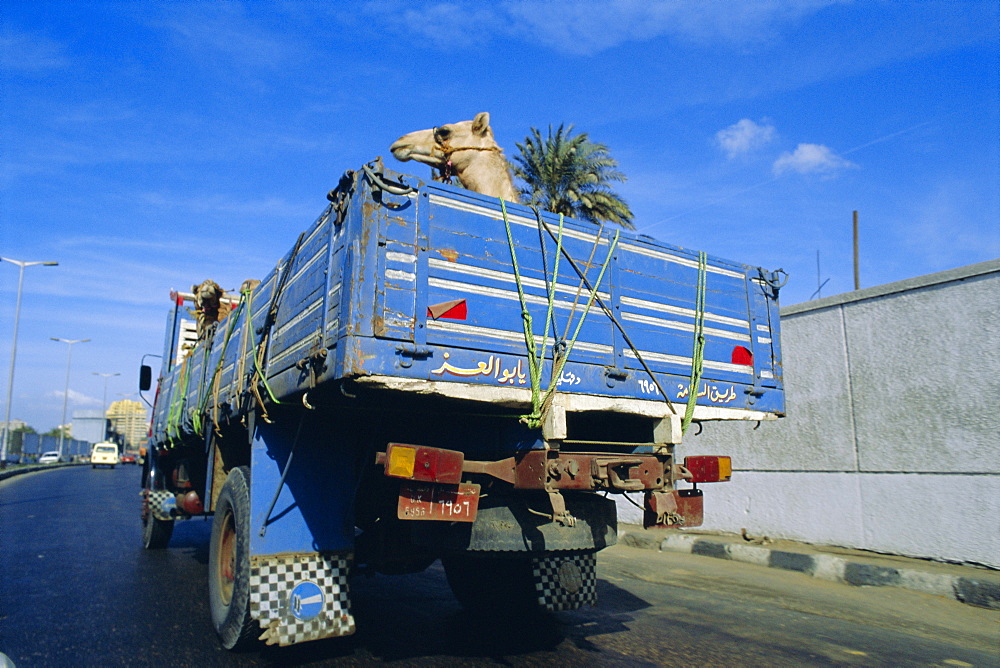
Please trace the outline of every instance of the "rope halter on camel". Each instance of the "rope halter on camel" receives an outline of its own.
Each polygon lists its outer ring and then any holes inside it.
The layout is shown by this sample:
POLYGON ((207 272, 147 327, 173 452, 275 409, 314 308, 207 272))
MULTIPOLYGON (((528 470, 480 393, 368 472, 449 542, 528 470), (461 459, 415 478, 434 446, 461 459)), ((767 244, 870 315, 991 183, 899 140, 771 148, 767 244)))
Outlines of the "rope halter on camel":
POLYGON ((434 138, 434 142, 441 150, 445 163, 443 167, 435 169, 439 173, 433 180, 450 184, 453 177, 457 176, 451 157, 454 153, 467 150, 478 151, 489 151, 503 153, 502 148, 496 145, 490 146, 469 146, 449 147, 446 141, 438 139, 438 128, 436 125, 432 130, 432 135, 434 138))

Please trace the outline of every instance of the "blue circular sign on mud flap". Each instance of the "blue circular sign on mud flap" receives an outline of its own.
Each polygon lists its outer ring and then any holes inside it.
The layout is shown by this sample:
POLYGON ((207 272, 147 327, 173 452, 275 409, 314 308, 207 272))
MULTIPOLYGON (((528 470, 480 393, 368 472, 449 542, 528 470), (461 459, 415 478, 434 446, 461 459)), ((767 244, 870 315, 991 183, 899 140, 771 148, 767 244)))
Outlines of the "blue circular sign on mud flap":
POLYGON ((293 616, 300 620, 311 620, 320 614, 324 608, 325 599, 322 589, 315 583, 311 581, 302 581, 294 587, 290 595, 289 607, 293 616))

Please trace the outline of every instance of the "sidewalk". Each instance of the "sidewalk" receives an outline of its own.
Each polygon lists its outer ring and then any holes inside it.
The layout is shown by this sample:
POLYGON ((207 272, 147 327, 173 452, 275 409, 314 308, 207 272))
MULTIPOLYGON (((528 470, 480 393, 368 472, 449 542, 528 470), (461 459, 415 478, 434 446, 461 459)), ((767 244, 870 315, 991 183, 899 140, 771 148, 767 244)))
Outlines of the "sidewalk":
POLYGON ((620 525, 619 530, 619 543, 636 548, 685 553, 730 560, 804 573, 813 577, 855 586, 891 586, 942 596, 973 606, 1000 610, 1000 571, 970 566, 943 563, 829 546, 820 546, 790 541, 693 530, 647 530, 635 525, 620 525))

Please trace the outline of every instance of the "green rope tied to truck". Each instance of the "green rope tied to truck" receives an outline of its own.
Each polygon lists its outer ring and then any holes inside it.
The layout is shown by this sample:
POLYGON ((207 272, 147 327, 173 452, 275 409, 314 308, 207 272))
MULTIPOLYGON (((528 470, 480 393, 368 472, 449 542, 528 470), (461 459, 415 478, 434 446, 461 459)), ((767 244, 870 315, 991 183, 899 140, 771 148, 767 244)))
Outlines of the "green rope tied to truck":
POLYGON ((180 376, 180 385, 174 393, 174 399, 171 403, 169 408, 166 429, 166 433, 169 447, 175 447, 180 440, 180 423, 183 417, 186 398, 186 394, 190 376, 190 365, 186 357, 182 363, 182 370, 180 376))
MULTIPOLYGON (((216 392, 209 392, 209 387, 215 387, 216 381, 222 368, 229 342, 241 315, 245 304, 245 295, 241 294, 241 299, 238 305, 228 316, 228 322, 221 352, 212 374, 211 379, 202 386, 202 395, 199 399, 197 410, 192 414, 192 425, 196 434, 203 435, 203 416, 206 412, 209 400, 216 392)), ((205 364, 209 357, 210 348, 206 343, 205 350, 205 364)), ((218 403, 216 395, 216 404, 218 403)))
MULTIPOLYGON (((261 339, 255 347, 252 354, 256 375, 260 382, 264 387, 272 403, 280 405, 286 403, 279 400, 276 396, 273 390, 267 381, 266 373, 262 365, 262 360, 266 353, 267 343, 270 329, 266 329, 261 339)), ((262 417, 267 421, 267 412, 262 399, 256 382, 251 381, 250 387, 255 395, 262 410, 262 417)), ((252 289, 246 292, 248 305, 247 312, 248 319, 252 319, 252 289)))
POLYGON ((528 358, 532 410, 529 414, 520 416, 522 422, 532 429, 539 428, 554 395, 555 388, 596 296, 617 245, 619 234, 617 230, 609 248, 608 254, 602 266, 598 278, 592 287, 583 314, 578 322, 572 337, 567 343, 564 353, 556 360, 553 352, 553 362, 550 382, 543 396, 541 376, 547 345, 548 333, 555 301, 555 287, 558 277, 558 258, 562 251, 562 241, 564 221, 561 213, 556 253, 557 258, 551 282, 546 283, 547 303, 546 322, 540 348, 535 341, 532 318, 528 308, 505 201, 501 198, 500 203, 508 241, 521 310, 522 322, 528 358))
POLYGON ((686 433, 693 417, 703 370, 705 340, 704 327, 707 259, 705 252, 699 252, 698 263, 698 273, 695 305, 694 338, 691 372, 689 380, 687 402, 685 413, 682 419, 682 434, 686 433))

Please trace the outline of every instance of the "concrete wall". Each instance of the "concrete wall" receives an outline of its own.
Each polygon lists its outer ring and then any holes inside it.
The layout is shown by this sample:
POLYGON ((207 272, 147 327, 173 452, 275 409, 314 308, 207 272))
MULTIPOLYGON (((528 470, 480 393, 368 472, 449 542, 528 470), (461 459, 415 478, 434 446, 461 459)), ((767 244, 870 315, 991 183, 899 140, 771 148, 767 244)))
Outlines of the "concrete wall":
MULTIPOLYGON (((994 261, 788 307, 782 310, 782 341, 788 418, 766 424, 706 423, 700 436, 689 432, 679 454, 731 454, 735 471, 732 483, 705 485, 705 528, 762 535, 943 560, 980 563, 1000 568, 1000 261, 994 261)), ((638 511, 620 501, 622 521, 641 522, 638 511)))

